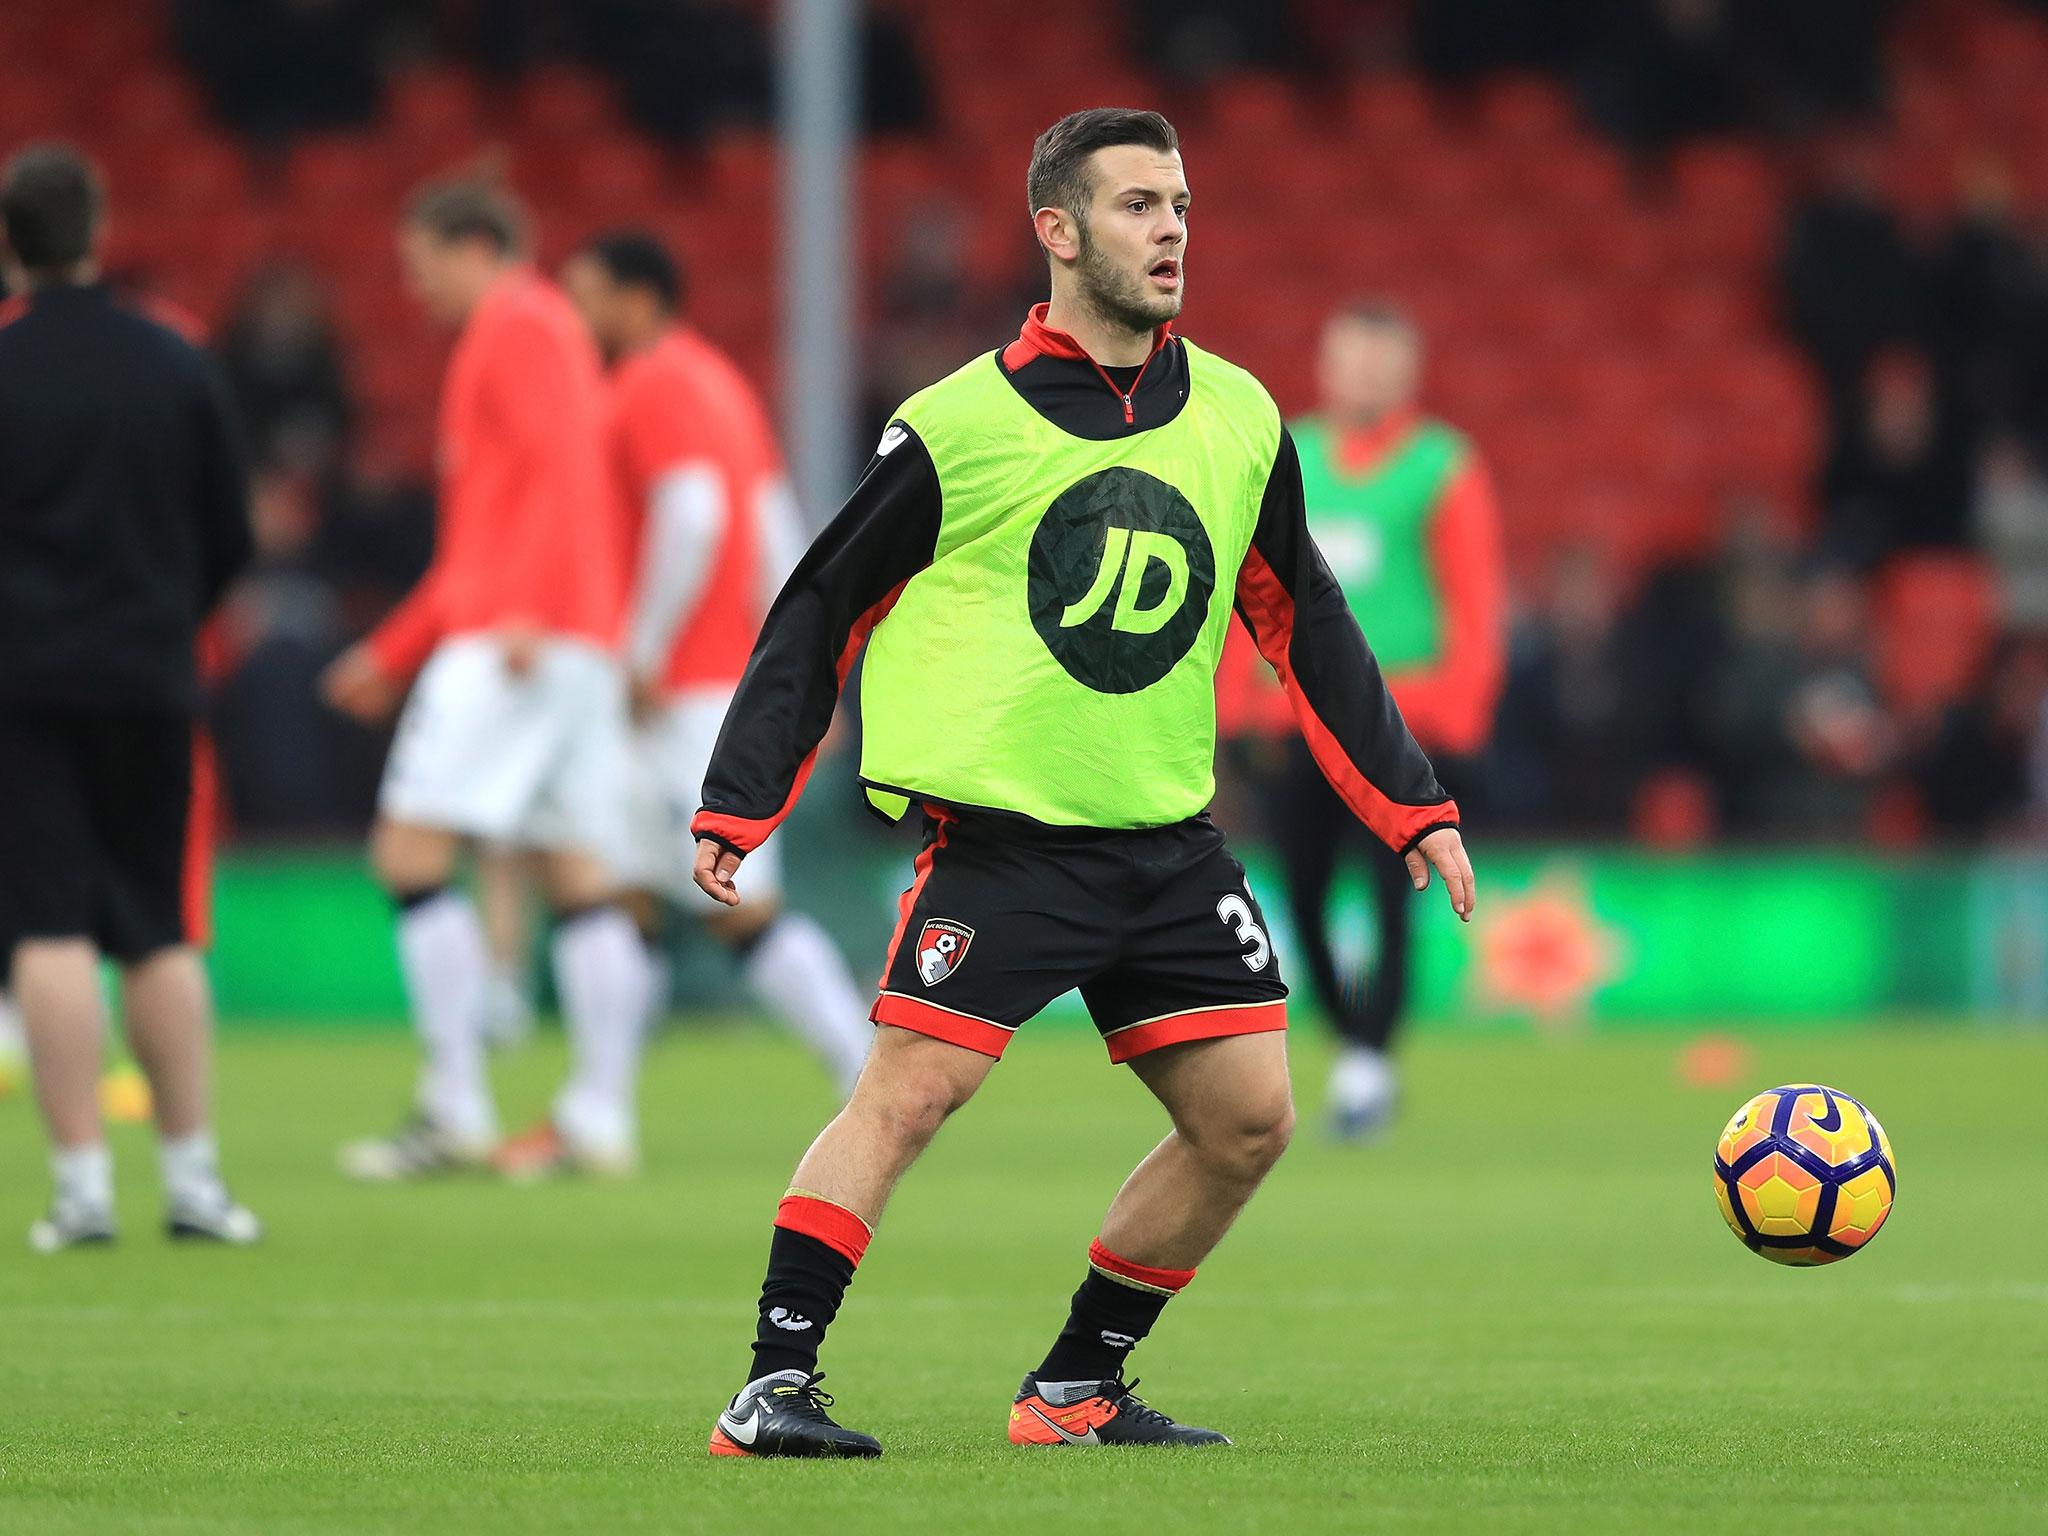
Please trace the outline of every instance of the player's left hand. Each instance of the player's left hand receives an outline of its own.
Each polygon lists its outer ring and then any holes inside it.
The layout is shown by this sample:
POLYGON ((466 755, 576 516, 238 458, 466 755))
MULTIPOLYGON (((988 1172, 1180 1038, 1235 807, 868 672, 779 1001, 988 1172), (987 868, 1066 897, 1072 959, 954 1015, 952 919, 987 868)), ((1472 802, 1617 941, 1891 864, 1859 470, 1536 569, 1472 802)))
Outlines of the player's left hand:
POLYGON ((727 906, 738 906, 741 899, 735 883, 735 876, 743 857, 726 846, 711 839, 699 839, 693 877, 695 884, 714 899, 727 906))
POLYGON ((652 674, 634 672, 629 679, 629 709, 633 723, 637 726, 647 726, 659 718, 664 704, 664 692, 660 678, 652 674))
POLYGON ((329 706, 366 724, 378 724, 395 712, 400 696, 399 685, 385 673, 368 646, 357 644, 347 649, 326 668, 320 679, 320 694, 329 706))
POLYGON ((527 678, 538 664, 543 637, 538 629, 522 624, 513 624, 500 628, 497 636, 507 670, 515 678, 527 678))
POLYGON ((1418 891, 1426 889, 1432 868, 1442 877, 1453 909, 1462 921, 1470 921, 1476 901, 1476 880, 1459 832, 1454 828, 1440 828, 1422 839, 1405 857, 1413 884, 1418 891))

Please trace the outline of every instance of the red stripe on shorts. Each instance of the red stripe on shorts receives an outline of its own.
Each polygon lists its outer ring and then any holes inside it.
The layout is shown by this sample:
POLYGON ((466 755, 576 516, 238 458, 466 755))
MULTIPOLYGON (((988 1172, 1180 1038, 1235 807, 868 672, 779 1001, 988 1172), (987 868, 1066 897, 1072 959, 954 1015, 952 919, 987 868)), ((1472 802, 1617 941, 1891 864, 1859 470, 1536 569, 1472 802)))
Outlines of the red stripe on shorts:
POLYGON ((1013 1031, 1000 1025, 891 992, 883 992, 869 1015, 872 1022, 901 1028, 968 1049, 993 1058, 1000 1058, 1012 1036, 1013 1031))
POLYGON ((1284 1030, 1287 1022, 1283 999, 1249 1006, 1202 1009, 1162 1017, 1111 1032, 1104 1038, 1112 1063, 1121 1063, 1165 1046, 1201 1040, 1284 1030))

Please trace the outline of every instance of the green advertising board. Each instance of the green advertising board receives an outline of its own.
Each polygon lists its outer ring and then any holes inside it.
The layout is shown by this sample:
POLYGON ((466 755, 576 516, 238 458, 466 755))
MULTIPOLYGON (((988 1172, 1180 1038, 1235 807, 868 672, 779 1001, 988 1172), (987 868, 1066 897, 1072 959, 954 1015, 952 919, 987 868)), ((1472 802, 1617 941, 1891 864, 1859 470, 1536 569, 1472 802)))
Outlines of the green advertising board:
MULTIPOLYGON (((1702 1021, 1835 1026, 1904 1013, 2048 1018, 2048 859, 1983 856, 1898 859, 1856 854, 1727 852, 1674 857, 1608 849, 1492 848, 1481 863, 1481 908, 1471 926, 1457 924, 1436 890, 1417 898, 1415 1000, 1426 1028, 1472 1029, 1589 1023, 1603 1027, 1698 1026, 1702 1021)), ((217 891, 216 984, 224 1017, 325 1026, 396 1023, 404 1016, 388 908, 353 851, 239 853, 223 860, 217 891)), ((877 970, 909 866, 908 850, 866 837, 831 841, 791 864, 792 899, 820 917, 843 943, 860 977, 877 970)), ((1340 882, 1332 905, 1340 955, 1356 967, 1369 963, 1371 924, 1359 882, 1340 882)), ((686 934, 679 941, 687 995, 742 1002, 723 958, 686 934)), ((1293 948, 1278 873, 1260 848, 1248 845, 1245 858, 1285 962, 1293 948)), ((1052 1010, 1054 1020, 1082 1021, 1071 997, 1052 1010)))

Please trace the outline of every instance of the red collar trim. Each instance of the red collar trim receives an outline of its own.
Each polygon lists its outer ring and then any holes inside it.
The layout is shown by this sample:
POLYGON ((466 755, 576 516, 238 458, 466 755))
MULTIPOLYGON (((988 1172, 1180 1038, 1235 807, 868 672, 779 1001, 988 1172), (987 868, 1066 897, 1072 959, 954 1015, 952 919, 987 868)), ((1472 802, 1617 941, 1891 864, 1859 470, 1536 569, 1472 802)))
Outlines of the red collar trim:
POLYGON ((1420 419, 1420 410, 1411 406, 1394 412, 1370 426, 1344 429, 1337 434, 1334 445, 1337 468, 1348 475, 1361 475, 1371 470, 1414 429, 1420 419))
MULTIPOLYGON (((1045 323, 1050 304, 1042 302, 1031 308, 1021 328, 1018 339, 1005 348, 1001 359, 1006 370, 1014 371, 1040 356, 1079 361, 1095 362, 1074 337, 1045 323)), ((1146 361, 1157 355, 1172 337, 1170 320, 1155 331, 1153 346, 1146 361)))

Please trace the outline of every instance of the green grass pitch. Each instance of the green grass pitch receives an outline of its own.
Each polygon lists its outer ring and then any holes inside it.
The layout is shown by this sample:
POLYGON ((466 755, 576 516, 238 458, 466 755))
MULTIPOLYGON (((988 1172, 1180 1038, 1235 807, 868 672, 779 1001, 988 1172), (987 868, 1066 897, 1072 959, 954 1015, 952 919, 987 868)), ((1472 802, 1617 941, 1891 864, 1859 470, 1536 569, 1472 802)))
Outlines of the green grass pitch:
MULTIPOLYGON (((626 1186, 349 1188, 331 1171, 335 1143, 389 1122, 404 1101, 412 1058, 398 1035, 232 1034, 222 1049, 224 1125, 235 1180, 273 1229, 260 1252, 171 1250, 156 1234, 155 1175, 145 1133, 117 1132, 127 1238, 116 1250, 32 1258, 19 1238, 44 1196, 40 1142, 22 1099, 0 1108, 0 1532, 8 1536, 298 1536, 302 1533, 1022 1532, 1067 1522, 1166 1532, 2036 1532, 2048 1530, 2048 1039, 2017 1033, 1867 1032, 1764 1039, 1745 1082, 1711 1092, 1679 1086, 1668 1038, 1418 1040, 1410 1056, 1408 1114, 1390 1143, 1366 1150, 1330 1146, 1312 1117, 1268 1187, 1134 1362, 1148 1397, 1177 1416, 1226 1429, 1239 1444, 1216 1453, 1017 1452, 1002 1439, 1008 1397, 1056 1328, 1103 1205, 1163 1124, 1138 1085, 1082 1037, 1030 1031, 901 1189, 825 1354, 843 1418, 886 1441, 877 1464, 733 1463, 704 1455, 711 1416, 742 1375, 770 1212, 796 1156, 830 1109, 821 1079, 794 1047, 767 1033, 728 1028, 663 1041, 646 1084, 649 1173, 626 1186), (1860 1096, 1886 1121, 1901 1163, 1901 1202, 1871 1251, 1825 1271, 1782 1271, 1744 1252, 1716 1215, 1708 1171, 1715 1135, 1749 1091, 1816 1078, 1860 1096)), ((508 1120, 542 1105, 560 1058, 546 1045, 498 1070, 508 1120)), ((1311 1105, 1325 1057, 1303 1030, 1296 1065, 1311 1105)))

